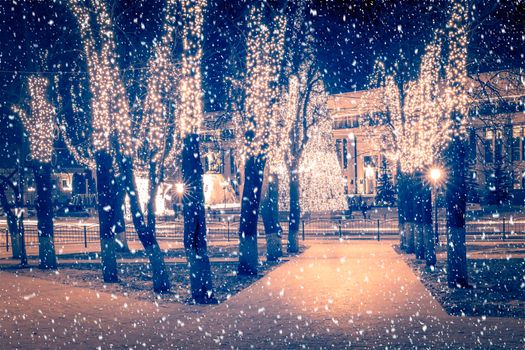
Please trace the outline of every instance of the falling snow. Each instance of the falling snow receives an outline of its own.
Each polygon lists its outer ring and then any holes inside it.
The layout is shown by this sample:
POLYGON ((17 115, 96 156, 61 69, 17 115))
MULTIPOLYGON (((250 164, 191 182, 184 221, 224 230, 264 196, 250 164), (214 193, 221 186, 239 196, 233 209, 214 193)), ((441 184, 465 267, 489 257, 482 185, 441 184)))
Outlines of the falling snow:
POLYGON ((34 1, 4 0, 0 12, 0 349, 66 348, 255 349, 521 349, 525 348, 525 7, 524 1, 458 0, 388 1, 68 0, 34 1))

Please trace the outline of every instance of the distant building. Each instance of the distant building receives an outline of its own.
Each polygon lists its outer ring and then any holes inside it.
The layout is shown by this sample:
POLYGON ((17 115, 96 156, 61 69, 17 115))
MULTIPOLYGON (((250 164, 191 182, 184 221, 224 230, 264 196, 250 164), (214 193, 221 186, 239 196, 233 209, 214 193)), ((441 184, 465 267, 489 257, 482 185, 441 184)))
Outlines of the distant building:
MULTIPOLYGON (((469 131, 469 158, 472 164, 469 174, 469 181, 476 189, 482 202, 486 202, 494 189, 493 183, 499 181, 501 185, 507 185, 511 202, 523 204, 525 193, 525 73, 513 71, 499 71, 479 74, 470 78, 472 86, 470 93, 474 101, 470 111, 473 122, 469 131), (501 169, 502 179, 494 179, 496 163, 501 169)), ((379 139, 373 137, 380 135, 382 126, 376 126, 377 131, 371 132, 365 131, 361 124, 364 114, 381 112, 381 107, 374 101, 364 100, 364 96, 374 99, 375 91, 357 91, 329 96, 328 106, 334 118, 334 137, 336 144, 336 149, 346 182, 346 194, 374 198, 377 190, 378 171, 383 155, 381 153, 379 139)), ((390 163, 392 173, 395 174, 395 167, 390 163)))
MULTIPOLYGON (((472 165, 469 171, 469 181, 481 202, 487 202, 495 185, 499 189, 503 184, 508 189, 509 199, 516 203, 524 204, 525 195, 525 80, 523 72, 501 71, 480 74, 472 77, 471 94, 475 102, 470 111, 474 122, 469 131, 469 158, 472 165), (494 179, 497 172, 504 174, 501 179, 494 179)), ((379 90, 351 92, 333 95, 328 98, 328 108, 334 119, 333 134, 337 156, 346 182, 344 190, 348 196, 374 199, 377 193, 379 173, 383 155, 376 137, 385 131, 381 125, 375 126, 374 132, 365 131, 361 124, 364 115, 382 111, 378 101, 371 101, 379 90)), ((204 190, 207 207, 238 207, 243 178, 242 170, 235 156, 236 138, 234 126, 229 115, 223 112, 206 113, 201 135, 201 157, 204 173, 204 190)), ((55 202, 80 208, 94 208, 96 203, 96 175, 90 170, 76 164, 64 149, 57 149, 53 162, 55 193, 55 202)), ((161 192, 159 207, 170 209, 180 198, 180 174, 166 174, 166 185, 161 192)), ((34 189, 32 173, 28 170, 24 199, 31 206, 34 202, 34 189)), ((0 167, 0 174, 7 174, 14 169, 11 162, 0 167)), ((389 164, 393 182, 396 168, 389 164)))

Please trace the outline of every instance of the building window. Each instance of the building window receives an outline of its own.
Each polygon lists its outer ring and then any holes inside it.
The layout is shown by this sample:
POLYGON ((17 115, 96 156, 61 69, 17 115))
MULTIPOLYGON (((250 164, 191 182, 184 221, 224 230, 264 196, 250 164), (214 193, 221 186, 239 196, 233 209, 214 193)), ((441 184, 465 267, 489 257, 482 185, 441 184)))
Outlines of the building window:
POLYGON ((341 162, 342 157, 341 142, 341 140, 340 139, 336 139, 336 145, 335 143, 336 148, 336 152, 340 167, 342 164, 342 160, 341 162))
POLYGON ((476 132, 474 129, 470 129, 469 132, 469 146, 470 144, 469 153, 469 159, 473 161, 476 159, 476 149, 477 145, 476 140, 476 132))
POLYGON ((525 160, 525 132, 524 127, 521 127, 521 135, 520 139, 521 143, 521 160, 525 160))
POLYGON ((512 175, 513 183, 513 189, 517 190, 522 188, 523 174, 520 172, 513 172, 513 177, 512 175))
POLYGON ((232 149, 231 148, 229 152, 230 160, 230 171, 231 175, 234 175, 236 173, 235 164, 234 154, 232 149))
POLYGON ((235 136, 234 130, 230 129, 223 129, 221 133, 221 139, 224 141, 232 140, 236 137, 235 136))
POLYGON ((485 129, 484 146, 485 159, 485 163, 492 163, 493 161, 493 138, 494 134, 492 130, 488 129, 485 129))
POLYGON ((220 173, 224 175, 225 173, 226 166, 225 165, 225 151, 223 150, 221 150, 221 158, 220 169, 220 173))
POLYGON ((348 168, 348 143, 346 139, 343 139, 343 168, 346 169, 348 168))
POLYGON ((502 160, 503 154, 503 141, 502 134, 501 130, 497 130, 496 133, 494 159, 501 160, 502 160))
POLYGON ((521 148, 520 141, 521 143, 522 135, 522 128, 518 126, 514 126, 512 130, 512 151, 511 153, 512 157, 512 161, 517 161, 521 160, 520 152, 521 148))

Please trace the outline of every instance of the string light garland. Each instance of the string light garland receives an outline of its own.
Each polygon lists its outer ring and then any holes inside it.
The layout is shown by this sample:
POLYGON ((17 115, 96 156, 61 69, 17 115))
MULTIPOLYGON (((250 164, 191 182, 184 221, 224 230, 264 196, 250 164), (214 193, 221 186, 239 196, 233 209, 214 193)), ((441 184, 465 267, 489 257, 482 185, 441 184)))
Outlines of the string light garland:
POLYGON ((28 111, 21 107, 16 105, 12 107, 13 111, 18 114, 28 136, 30 148, 30 153, 32 158, 42 163, 50 163, 52 159, 56 111, 54 107, 48 100, 47 95, 47 91, 49 87, 49 79, 39 76, 32 76, 28 78, 29 101, 28 106, 28 111))
POLYGON ((277 103, 279 99, 279 73, 282 66, 286 26, 286 16, 279 14, 274 16, 271 22, 272 26, 264 25, 264 1, 250 7, 247 23, 248 31, 246 41, 246 59, 245 72, 242 81, 234 82, 243 98, 231 97, 238 101, 233 103, 233 115, 234 123, 237 129, 237 135, 242 135, 238 149, 242 158, 261 155, 265 157, 269 147, 276 143, 277 121, 274 117, 278 110, 277 103))
POLYGON ((179 138, 171 134, 179 120, 175 111, 179 102, 179 97, 177 89, 180 76, 177 72, 172 61, 171 47, 174 40, 176 0, 169 0, 166 5, 165 12, 165 19, 163 29, 164 33, 159 42, 155 43, 153 51, 153 57, 149 60, 148 67, 147 94, 142 107, 142 116, 139 123, 134 153, 140 169, 144 173, 148 173, 150 166, 155 165, 156 177, 161 178, 165 164, 172 163, 178 149, 176 145, 179 138))
POLYGON ((121 152, 128 157, 133 149, 131 130, 131 120, 129 116, 129 103, 123 82, 120 76, 114 39, 113 25, 104 0, 90 0, 96 15, 98 33, 95 33, 91 24, 91 11, 83 0, 70 0, 70 5, 78 23, 86 57, 89 79, 89 86, 92 96, 91 101, 93 146, 95 150, 111 150, 111 138, 116 132, 121 148, 121 152))
POLYGON ((178 108, 178 114, 180 117, 180 131, 182 137, 187 134, 197 134, 201 127, 203 120, 203 105, 202 101, 203 95, 201 86, 202 80, 200 65, 202 57, 203 19, 203 15, 206 4, 206 0, 180 0, 182 12, 181 23, 182 21, 182 42, 183 52, 181 58, 180 77, 179 88, 180 100, 178 108))
MULTIPOLYGON (((149 173, 150 167, 154 167, 160 180, 165 163, 172 163, 179 151, 177 144, 186 133, 198 133, 203 120, 203 113, 200 63, 202 56, 203 16, 206 0, 170 0, 166 1, 163 35, 154 45, 153 54, 148 64, 147 92, 143 103, 138 102, 138 108, 132 110, 118 66, 113 29, 113 25, 104 2, 100 0, 91 1, 95 15, 96 27, 91 23, 92 17, 85 1, 79 0, 70 0, 71 7, 79 24, 84 49, 87 59, 91 97, 92 121, 92 141, 94 150, 109 150, 114 152, 112 141, 116 136, 118 147, 118 152, 135 168, 138 175, 149 173), (178 24, 182 27, 182 50, 180 67, 178 73, 173 62, 172 47, 177 36, 175 29, 178 24), (179 5, 181 17, 179 22, 176 15, 179 5)), ((79 152, 73 149, 72 153, 79 157, 79 152)))
MULTIPOLYGON (((69 133, 69 129, 64 116, 61 117, 57 118, 58 128, 62 139, 68 151, 73 157, 77 163, 84 166, 89 169, 95 171, 96 167, 96 163, 94 157, 92 141, 90 135, 87 137, 83 131, 79 137, 85 141, 75 143, 69 133)), ((75 118, 83 113, 83 109, 80 107, 79 96, 75 91, 73 86, 71 85, 70 90, 72 111, 75 118)), ((61 95, 57 94, 57 102, 60 106, 62 103, 61 95)), ((59 80, 55 79, 55 87, 56 91, 59 91, 58 86, 59 80)), ((80 124, 81 122, 75 119, 75 124, 80 124)), ((79 136, 77 132, 77 138, 79 136)))
POLYGON ((453 131, 456 136, 464 137, 466 134, 466 127, 468 123, 468 107, 471 102, 468 92, 468 71, 467 73, 468 34, 467 30, 468 18, 467 4, 466 0, 456 0, 453 4, 451 13, 451 17, 447 25, 449 49, 448 60, 445 71, 446 73, 446 84, 447 82, 446 95, 448 113, 454 115, 453 124, 453 131))
POLYGON ((433 41, 425 49, 420 65, 417 79, 403 85, 405 92, 404 101, 401 100, 401 92, 395 74, 387 74, 384 64, 380 61, 376 62, 374 73, 370 80, 370 85, 377 88, 364 94, 362 98, 365 132, 368 138, 376 140, 378 132, 382 152, 389 160, 400 165, 402 172, 413 174, 418 171, 423 171, 429 166, 434 163, 451 140, 453 135, 465 135, 468 118, 468 107, 471 102, 468 93, 468 78, 466 69, 468 38, 466 30, 467 17, 466 8, 462 0, 458 0, 453 4, 450 20, 447 25, 448 53, 448 62, 443 67, 442 60, 444 31, 436 30, 433 41), (441 69, 445 70, 445 80, 440 75, 441 69), (451 115, 460 116, 452 120, 451 115))
MULTIPOLYGON (((306 213, 338 211, 347 209, 347 201, 344 193, 345 183, 337 156, 332 136, 333 120, 328 112, 327 117, 320 120, 320 122, 313 126, 310 131, 311 136, 308 141, 303 152, 298 169, 301 192, 300 201, 301 210, 306 213)), ((285 211, 289 210, 289 174, 285 166, 281 163, 276 165, 276 171, 279 176, 279 210, 285 211)))
POLYGON ((296 74, 288 77, 288 88, 281 93, 280 112, 275 114, 278 132, 275 136, 275 141, 269 149, 268 155, 271 172, 279 176, 279 200, 280 210, 289 210, 289 181, 290 171, 297 171, 301 188, 300 204, 301 210, 305 212, 325 212, 337 210, 342 210, 346 208, 346 198, 344 192, 344 178, 337 157, 332 135, 333 118, 327 108, 327 100, 328 96, 321 76, 315 68, 313 56, 309 56, 300 66, 296 74), (290 158, 299 156, 297 169, 290 169, 290 158))

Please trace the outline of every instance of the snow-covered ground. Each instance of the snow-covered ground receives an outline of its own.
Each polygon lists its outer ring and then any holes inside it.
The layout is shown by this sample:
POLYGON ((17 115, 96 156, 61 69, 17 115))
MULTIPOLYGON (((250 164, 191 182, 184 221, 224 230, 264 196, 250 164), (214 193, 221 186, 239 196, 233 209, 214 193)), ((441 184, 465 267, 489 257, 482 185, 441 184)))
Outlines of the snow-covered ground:
POLYGON ((0 272, 1 285, 0 344, 4 348, 98 348, 189 348, 209 349, 224 348, 258 349, 281 348, 293 349, 306 348, 381 348, 490 349, 495 348, 522 349, 525 345, 525 320, 502 317, 470 317, 450 316, 432 296, 405 262, 394 250, 391 242, 357 241, 310 241, 306 252, 271 271, 267 275, 222 304, 211 306, 200 306, 139 300, 128 295, 111 293, 104 286, 98 290, 59 283, 52 280, 20 276, 6 271, 0 272))

